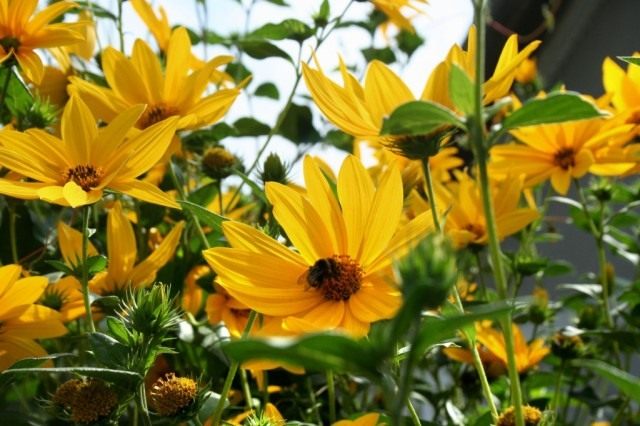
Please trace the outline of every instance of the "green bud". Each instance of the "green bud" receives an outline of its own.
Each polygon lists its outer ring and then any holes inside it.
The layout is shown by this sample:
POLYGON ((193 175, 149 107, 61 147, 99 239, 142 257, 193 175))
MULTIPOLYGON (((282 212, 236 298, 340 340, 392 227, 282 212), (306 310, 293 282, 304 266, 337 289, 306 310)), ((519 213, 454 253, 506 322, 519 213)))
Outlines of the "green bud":
POLYGON ((433 309, 438 307, 446 300, 451 288, 457 281, 456 257, 451 242, 441 234, 431 234, 421 241, 404 259, 397 263, 397 270, 403 286, 403 291, 408 295, 415 286, 423 287, 424 291, 419 292, 423 299, 422 304, 426 309, 433 309))
POLYGON ((162 284, 156 284, 148 289, 136 289, 129 293, 123 302, 122 311, 119 315, 127 328, 131 329, 145 336, 153 336, 154 340, 160 341, 172 330, 176 327, 180 319, 179 311, 174 307, 175 301, 169 297, 167 286, 162 284))
POLYGON ((574 333, 570 334, 560 331, 554 335, 552 339, 551 350, 554 355, 564 360, 568 360, 578 358, 584 354, 585 346, 580 336, 574 333))
POLYGON ((583 329, 593 329, 597 328, 600 318, 600 312, 599 308, 593 305, 585 306, 579 316, 577 327, 583 329))
POLYGON ((230 152, 223 147, 219 146, 215 146, 207 149, 202 156, 202 171, 208 176, 216 180, 221 180, 231 175, 233 171, 239 164, 238 159, 230 152))
POLYGON ((53 126, 57 119, 56 107, 48 102, 40 99, 36 99, 31 103, 22 103, 15 106, 11 109, 15 119, 14 123, 16 130, 23 131, 33 128, 45 129, 53 126))
POLYGON ((260 178, 263 183, 270 182, 277 182, 286 185, 289 181, 288 176, 289 168, 280 158, 277 154, 273 153, 268 155, 263 164, 262 170, 260 172, 260 178))
POLYGON ((601 202, 606 202, 611 200, 613 193, 613 188, 611 184, 608 180, 604 179, 600 179, 597 183, 590 188, 589 192, 594 196, 601 202))

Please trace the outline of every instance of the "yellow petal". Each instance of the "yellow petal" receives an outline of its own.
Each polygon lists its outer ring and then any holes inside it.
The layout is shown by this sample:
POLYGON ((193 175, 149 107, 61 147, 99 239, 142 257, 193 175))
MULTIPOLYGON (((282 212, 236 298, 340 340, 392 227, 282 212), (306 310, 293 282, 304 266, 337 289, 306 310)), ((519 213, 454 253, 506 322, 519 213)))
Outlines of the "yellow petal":
POLYGON ((367 71, 365 83, 365 97, 366 103, 371 112, 372 120, 380 126, 384 117, 388 116, 398 106, 408 102, 414 100, 414 96, 409 89, 404 83, 390 68, 380 61, 375 60, 370 63, 367 71))
POLYGON ((132 179, 132 180, 112 182, 109 187, 114 190, 121 192, 143 201, 171 208, 180 209, 180 205, 169 195, 165 193, 152 184, 132 179))
MULTIPOLYGON (((61 254, 66 264, 73 267, 81 263, 82 255, 82 241, 83 237, 82 232, 78 231, 61 221, 59 221, 57 226, 58 242, 61 254)), ((89 256, 94 256, 98 254, 97 251, 90 241, 87 250, 89 256)))
POLYGON ((133 286, 141 286, 151 284, 155 278, 157 271, 165 265, 173 256, 177 246, 180 241, 180 237, 185 224, 182 220, 176 224, 173 228, 166 236, 161 243, 146 259, 135 266, 130 276, 130 281, 133 286))
POLYGON ((37 343, 34 341, 29 339, 11 336, 5 336, 0 343, 0 372, 5 370, 19 360, 30 357, 39 357, 46 356, 47 352, 37 343))
POLYGON ((91 160, 91 164, 102 164, 107 165, 105 159, 112 158, 114 153, 125 148, 120 146, 123 140, 135 125, 145 109, 145 105, 139 104, 127 109, 113 118, 106 127, 100 129, 94 142, 91 160))
POLYGON ((133 268, 137 255, 136 240, 132 225, 122 211, 120 202, 116 202, 108 214, 107 225, 107 229, 108 271, 109 276, 118 283, 123 285, 127 283, 129 275, 133 268))
POLYGON ((36 84, 40 84, 44 75, 44 66, 40 58, 35 52, 22 49, 19 54, 14 55, 20 67, 22 73, 25 75, 26 79, 36 84))
POLYGON ((164 83, 161 65, 159 59, 145 42, 138 38, 134 44, 132 53, 131 62, 141 77, 146 91, 146 98, 150 104, 155 104, 160 102, 164 83))
POLYGON ((144 80, 130 60, 125 57, 122 53, 108 46, 103 52, 102 57, 102 61, 105 77, 109 85, 117 95, 131 105, 136 104, 147 103, 150 101, 147 97, 144 80))
POLYGON ((184 79, 187 73, 189 60, 191 53, 191 43, 187 32, 185 28, 179 27, 172 33, 167 50, 167 61, 165 75, 164 90, 163 92, 165 100, 170 103, 175 103, 180 95, 179 91, 182 87, 184 79))
POLYGON ((71 207, 77 207, 97 202, 102 197, 102 190, 93 190, 86 192, 77 184, 73 181, 69 181, 62 187, 62 196, 71 207))
POLYGON ((71 96, 63 112, 61 130, 64 143, 71 157, 71 163, 78 165, 85 165, 90 164, 91 158, 91 149, 97 134, 97 130, 96 121, 86 104, 78 96, 71 96))

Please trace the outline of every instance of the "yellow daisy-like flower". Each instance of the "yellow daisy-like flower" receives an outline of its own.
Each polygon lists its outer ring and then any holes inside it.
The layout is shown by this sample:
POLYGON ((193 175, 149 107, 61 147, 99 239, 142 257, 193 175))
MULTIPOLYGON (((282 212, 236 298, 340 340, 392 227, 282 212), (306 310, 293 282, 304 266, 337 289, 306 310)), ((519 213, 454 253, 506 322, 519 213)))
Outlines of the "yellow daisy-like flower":
POLYGON ((0 147, 0 164, 34 181, 25 182, 0 179, 0 193, 21 199, 40 199, 60 205, 76 207, 94 203, 101 199, 105 189, 115 190, 148 202, 175 208, 180 208, 174 200, 156 187, 135 179, 157 163, 166 150, 175 131, 178 118, 170 118, 138 133, 135 137, 127 138, 129 132, 145 110, 144 105, 137 105, 127 109, 112 120, 108 126, 99 128, 89 108, 79 97, 72 96, 63 113, 61 126, 62 140, 39 129, 31 129, 23 133, 12 131, 3 132, 3 141, 0 147))
MULTIPOLYGON (((640 111, 640 66, 628 64, 626 71, 621 67, 611 58, 605 58, 602 68, 603 82, 606 94, 617 113, 626 115, 629 121, 636 123, 640 121, 639 113, 640 111)), ((632 56, 639 57, 640 53, 635 52, 632 56)))
MULTIPOLYGON (((487 373, 493 377, 506 373, 508 364, 506 348, 504 340, 504 336, 502 332, 491 327, 477 324, 476 327, 476 337, 479 344, 479 351, 482 361, 487 367, 487 373)), ((519 327, 512 325, 512 329, 514 337, 516 361, 517 372, 522 373, 536 366, 550 351, 549 347, 544 345, 544 340, 539 338, 534 340, 528 345, 519 327)), ((446 348, 442 350, 448 357, 457 361, 466 363, 473 364, 473 358, 469 349, 455 348, 446 348)))
MULTIPOLYGON (((81 262, 82 256, 82 248, 83 234, 79 231, 60 221, 57 226, 58 242, 59 247, 64 263, 72 269, 76 269, 81 262)), ((88 242, 87 253, 89 258, 99 254, 91 242, 88 242)))
POLYGON ((379 423, 380 413, 369 413, 364 415, 363 415, 354 420, 341 420, 332 424, 332 426, 375 426, 379 425, 383 426, 386 423, 379 423))
POLYGON ((266 183, 266 195, 273 208, 274 215, 298 251, 293 251, 250 226, 229 221, 223 224, 223 230, 231 248, 218 247, 204 251, 205 258, 218 275, 218 282, 237 300, 260 313, 284 318, 285 328, 297 332, 338 329, 356 336, 364 336, 368 331, 370 323, 393 316, 401 302, 401 294, 390 279, 391 261, 399 257, 432 227, 430 214, 425 213, 403 226, 399 226, 402 214, 402 186, 399 171, 392 167, 381 177, 377 190, 360 161, 351 155, 343 163, 337 181, 337 198, 316 163, 308 156, 303 163, 307 191, 305 196, 282 184, 271 182, 266 183))
POLYGON ((549 179, 554 190, 563 195, 567 193, 572 179, 580 178, 588 172, 596 174, 613 176, 620 175, 629 170, 636 164, 630 159, 617 159, 598 155, 600 150, 610 145, 618 146, 633 137, 632 125, 619 124, 616 120, 594 119, 525 127, 510 132, 521 144, 496 145, 490 150, 492 171, 501 174, 508 173, 517 164, 518 172, 525 175, 525 186, 529 187, 549 179))
POLYGON ((38 303, 60 312, 61 316, 60 318, 62 322, 66 323, 85 315, 85 311, 84 302, 81 284, 78 279, 72 276, 67 276, 53 283, 49 283, 42 295, 38 303))
POLYGON ((211 75, 217 67, 230 61, 230 57, 217 57, 209 61, 199 70, 189 73, 189 59, 191 55, 191 43, 186 29, 178 28, 172 33, 166 53, 166 68, 145 41, 138 39, 134 44, 131 60, 114 48, 106 48, 102 55, 102 63, 106 80, 110 88, 106 88, 92 84, 77 77, 71 77, 72 84, 69 89, 70 93, 79 95, 90 107, 96 118, 110 123, 119 112, 139 103, 147 104, 148 108, 136 123, 136 127, 144 129, 171 116, 179 116, 178 129, 194 129, 212 124, 224 116, 240 92, 240 88, 224 89, 203 97, 211 75))
POLYGON ((46 277, 30 277, 20 279, 22 268, 18 265, 8 265, 0 267, 0 371, 7 369, 18 360, 29 357, 46 356, 46 351, 33 339, 50 338, 56 337, 66 334, 67 330, 62 323, 60 314, 54 310, 44 306, 35 304, 45 290, 48 283, 46 277))
MULTIPOLYGON (((459 248, 472 244, 487 244, 488 235, 479 186, 471 177, 464 173, 456 173, 457 182, 450 184, 447 188, 452 192, 448 194, 441 193, 444 208, 450 207, 446 220, 444 229, 446 234, 450 236, 455 246, 459 248)), ((519 207, 522 192, 523 178, 510 177, 500 181, 493 181, 491 193, 496 217, 498 237, 502 239, 517 232, 540 216, 535 208, 519 207)))
POLYGON ((33 51, 38 48, 49 48, 73 44, 84 40, 83 27, 84 23, 50 23, 68 10, 77 6, 74 2, 65 1, 57 2, 35 14, 39 0, 0 0, 0 63, 14 58, 27 79, 37 84, 41 81, 44 74, 44 66, 40 57, 33 51))
POLYGON ((91 291, 100 295, 117 294, 130 287, 140 287, 152 284, 156 276, 157 271, 165 265, 171 259, 180 240, 180 236, 184 226, 184 222, 177 223, 158 247, 144 260, 137 264, 137 251, 135 235, 131 223, 124 214, 119 203, 115 203, 113 208, 109 211, 107 221, 107 255, 109 260, 107 270, 96 275, 89 284, 91 291))
POLYGON ((405 31, 414 32, 416 31, 411 23, 411 17, 404 13, 407 9, 412 10, 417 13, 422 13, 422 10, 418 6, 418 4, 426 4, 427 0, 371 0, 375 8, 384 13, 389 20, 382 25, 383 33, 386 29, 386 26, 390 23, 405 31))

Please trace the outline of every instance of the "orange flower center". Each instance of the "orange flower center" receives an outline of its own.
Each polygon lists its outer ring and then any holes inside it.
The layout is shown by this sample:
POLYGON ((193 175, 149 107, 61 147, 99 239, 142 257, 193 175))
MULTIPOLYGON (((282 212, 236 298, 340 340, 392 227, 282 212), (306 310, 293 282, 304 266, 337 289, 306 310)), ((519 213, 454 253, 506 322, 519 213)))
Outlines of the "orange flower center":
POLYGON ((144 129, 165 119, 177 114, 177 108, 171 107, 161 104, 158 105, 149 106, 140 119, 139 118, 138 124, 140 128, 144 129))
POLYGON ((347 255, 334 255, 333 257, 321 259, 315 262, 309 269, 306 274, 306 280, 309 286, 321 292, 323 296, 326 300, 339 301, 346 301, 355 293, 360 289, 362 280, 363 272, 359 265, 347 255))
POLYGON ((73 181, 85 191, 88 192, 93 188, 98 186, 102 177, 103 177, 104 173, 103 169, 89 164, 78 165, 65 171, 64 176, 65 182, 73 181))
POLYGON ((558 167, 563 168, 561 169, 567 170, 572 167, 575 167, 575 151, 571 148, 562 148, 554 154, 554 164, 558 167))

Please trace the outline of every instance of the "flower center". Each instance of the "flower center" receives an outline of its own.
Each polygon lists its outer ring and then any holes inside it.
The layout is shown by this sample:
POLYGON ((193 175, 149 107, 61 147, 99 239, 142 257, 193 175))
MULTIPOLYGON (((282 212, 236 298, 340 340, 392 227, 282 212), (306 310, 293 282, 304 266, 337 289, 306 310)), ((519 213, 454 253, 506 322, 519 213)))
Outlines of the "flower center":
POLYGON ((197 383, 192 379, 185 377, 176 377, 174 373, 168 373, 164 379, 160 378, 153 384, 149 393, 149 404, 157 413, 163 416, 173 416, 189 406, 195 399, 197 395, 197 383))
POLYGON ((5 37, 0 39, 0 46, 5 49, 4 50, 8 51, 12 49, 15 51, 19 48, 21 44, 19 39, 15 37, 12 37, 8 36, 10 37, 5 37))
POLYGON ((176 114, 178 112, 175 108, 166 106, 162 104, 150 106, 144 113, 138 122, 139 128, 145 129, 148 127, 176 114))
POLYGON ((40 304, 41 304, 55 310, 60 311, 66 300, 66 297, 61 293, 54 290, 49 290, 51 291, 46 291, 41 300, 40 299, 40 304))
POLYGON ((567 170, 572 167, 575 167, 575 151, 571 148, 562 148, 555 153, 554 160, 554 164, 562 169, 567 170))
POLYGON ((359 265, 347 255, 334 255, 333 257, 320 259, 313 264, 308 270, 306 274, 306 280, 309 286, 321 292, 325 299, 334 301, 347 300, 360 289, 362 280, 363 272, 359 265))
POLYGON ((64 176, 65 182, 73 181, 81 187, 85 192, 89 192, 92 188, 97 187, 100 183, 100 179, 103 177, 104 173, 103 169, 89 164, 78 165, 65 171, 64 176))

